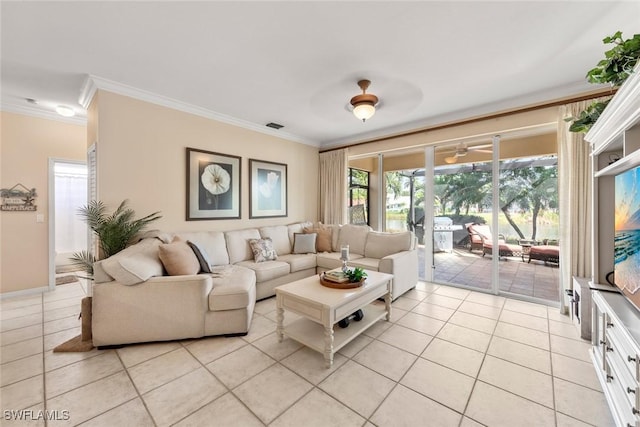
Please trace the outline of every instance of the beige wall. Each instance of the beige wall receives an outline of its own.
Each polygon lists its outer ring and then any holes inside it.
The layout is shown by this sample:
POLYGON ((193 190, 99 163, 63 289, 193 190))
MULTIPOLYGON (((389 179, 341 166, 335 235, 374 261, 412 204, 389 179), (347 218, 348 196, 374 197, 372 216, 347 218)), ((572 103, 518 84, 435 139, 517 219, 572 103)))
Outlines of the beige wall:
POLYGON ((123 199, 128 199, 139 217, 160 210, 163 218, 153 224, 153 228, 168 230, 226 230, 288 223, 305 220, 316 221, 318 201, 318 149, 272 136, 108 92, 100 91, 89 111, 89 122, 97 133, 98 173, 98 198, 114 209, 123 199), (241 220, 227 220, 185 221, 186 190, 186 147, 194 148, 242 157, 241 174, 241 220), (288 218, 249 219, 249 158, 288 164, 288 218))
POLYGON ((86 126, 77 125, 5 112, 1 112, 0 153, 0 187, 9 188, 18 183, 37 190, 37 212, 0 212, 0 291, 3 293, 48 286, 48 162, 50 157, 71 160, 86 160, 86 126), (36 222, 36 214, 43 214, 45 221, 41 223, 36 222))

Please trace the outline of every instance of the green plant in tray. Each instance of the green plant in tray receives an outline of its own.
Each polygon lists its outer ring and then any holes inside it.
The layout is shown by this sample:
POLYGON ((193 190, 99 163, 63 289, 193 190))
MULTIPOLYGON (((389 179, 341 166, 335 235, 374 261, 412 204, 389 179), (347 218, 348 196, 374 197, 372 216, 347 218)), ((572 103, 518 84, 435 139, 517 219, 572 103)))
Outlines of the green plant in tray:
POLYGON ((349 279, 349 282, 354 283, 362 281, 367 275, 367 274, 363 269, 359 267, 355 267, 355 268, 351 270, 347 270, 345 273, 349 279))

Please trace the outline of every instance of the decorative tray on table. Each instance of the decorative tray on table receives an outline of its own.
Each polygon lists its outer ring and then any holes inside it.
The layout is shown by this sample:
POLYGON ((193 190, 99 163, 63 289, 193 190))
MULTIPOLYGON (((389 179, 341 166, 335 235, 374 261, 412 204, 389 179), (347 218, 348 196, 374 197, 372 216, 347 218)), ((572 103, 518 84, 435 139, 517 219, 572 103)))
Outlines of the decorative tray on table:
POLYGON ((364 278, 358 282, 349 282, 347 276, 341 276, 345 273, 338 274, 334 274, 338 272, 326 272, 319 275, 321 285, 331 288, 338 289, 350 289, 359 287, 363 285, 366 279, 364 278))

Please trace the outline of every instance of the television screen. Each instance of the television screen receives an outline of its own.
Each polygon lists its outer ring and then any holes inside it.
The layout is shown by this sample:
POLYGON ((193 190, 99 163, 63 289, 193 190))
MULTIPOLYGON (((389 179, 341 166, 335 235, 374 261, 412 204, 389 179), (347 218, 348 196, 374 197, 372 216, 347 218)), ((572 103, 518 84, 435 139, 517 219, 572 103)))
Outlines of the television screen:
POLYGON ((640 309, 640 166, 615 176, 615 225, 614 258, 615 283, 622 291, 628 299, 640 309))

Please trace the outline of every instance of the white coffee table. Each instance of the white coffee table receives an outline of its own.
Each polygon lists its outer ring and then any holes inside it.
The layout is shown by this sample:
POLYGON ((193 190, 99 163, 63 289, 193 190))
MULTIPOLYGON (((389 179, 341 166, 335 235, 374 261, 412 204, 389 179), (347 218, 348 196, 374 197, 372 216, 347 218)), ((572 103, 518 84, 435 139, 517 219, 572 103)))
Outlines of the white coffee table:
POLYGON ((390 319, 391 309, 391 294, 393 275, 374 271, 365 270, 368 275, 363 286, 351 289, 335 289, 322 286, 317 275, 286 284, 275 288, 277 308, 277 335, 280 343, 285 335, 324 355, 327 368, 331 367, 335 353, 365 330, 382 318, 390 319), (346 328, 341 328, 336 325, 337 322, 362 308, 365 317, 359 321, 353 322, 346 328), (299 314, 302 318, 284 326, 284 310, 299 314), (385 304, 370 304, 380 297, 384 297, 385 304))

